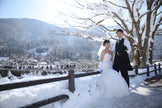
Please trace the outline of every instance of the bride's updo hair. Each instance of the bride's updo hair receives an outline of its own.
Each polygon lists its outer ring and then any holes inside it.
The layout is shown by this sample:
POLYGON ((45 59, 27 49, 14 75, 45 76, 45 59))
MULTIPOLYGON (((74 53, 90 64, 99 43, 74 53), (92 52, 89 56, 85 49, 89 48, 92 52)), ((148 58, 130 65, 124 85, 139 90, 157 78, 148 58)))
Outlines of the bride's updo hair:
POLYGON ((108 40, 104 40, 103 45, 104 47, 106 43, 110 43, 110 41, 108 40))

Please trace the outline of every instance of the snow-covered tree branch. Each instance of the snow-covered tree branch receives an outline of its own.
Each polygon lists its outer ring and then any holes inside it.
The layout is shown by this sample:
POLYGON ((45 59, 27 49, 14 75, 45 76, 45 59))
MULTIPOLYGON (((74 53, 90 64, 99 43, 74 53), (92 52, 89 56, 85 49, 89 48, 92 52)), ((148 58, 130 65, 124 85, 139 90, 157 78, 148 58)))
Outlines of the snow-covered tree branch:
MULTIPOLYGON (((130 42, 132 49, 132 57, 135 65, 145 66, 147 61, 149 60, 149 63, 152 64, 153 56, 152 52, 153 50, 154 38, 158 29, 160 28, 162 23, 161 8, 162 1, 160 0, 100 0, 93 2, 89 0, 74 0, 78 5, 79 8, 81 8, 87 12, 88 12, 88 16, 83 16, 80 14, 76 14, 78 15, 73 17, 73 18, 78 20, 79 23, 77 23, 78 27, 85 26, 86 26, 86 30, 92 29, 94 27, 100 27, 103 31, 107 33, 107 34, 106 38, 110 39, 116 39, 114 34, 113 36, 112 33, 116 34, 115 33, 116 28, 122 28, 125 32, 124 31, 125 36, 130 42), (118 27, 111 28, 108 23, 105 23, 110 20, 111 19, 115 22, 118 27)), ((74 27, 76 23, 73 25, 70 23, 74 27)), ((105 38, 105 37, 100 36, 102 37, 100 38, 105 38)), ((77 5, 74 6, 77 7, 77 5)))

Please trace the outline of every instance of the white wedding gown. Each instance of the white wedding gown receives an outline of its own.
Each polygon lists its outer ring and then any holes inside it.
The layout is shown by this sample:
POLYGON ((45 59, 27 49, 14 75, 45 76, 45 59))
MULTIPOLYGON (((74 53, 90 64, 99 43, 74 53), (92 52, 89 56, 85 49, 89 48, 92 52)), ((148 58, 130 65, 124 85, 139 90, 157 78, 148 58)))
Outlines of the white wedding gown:
POLYGON ((99 77, 97 84, 99 87, 99 88, 101 95, 102 95, 106 98, 121 97, 128 95, 129 95, 129 91, 128 86, 126 82, 122 76, 117 72, 111 68, 110 61, 111 55, 107 53, 106 53, 103 59, 102 68, 102 72, 100 76, 99 77))

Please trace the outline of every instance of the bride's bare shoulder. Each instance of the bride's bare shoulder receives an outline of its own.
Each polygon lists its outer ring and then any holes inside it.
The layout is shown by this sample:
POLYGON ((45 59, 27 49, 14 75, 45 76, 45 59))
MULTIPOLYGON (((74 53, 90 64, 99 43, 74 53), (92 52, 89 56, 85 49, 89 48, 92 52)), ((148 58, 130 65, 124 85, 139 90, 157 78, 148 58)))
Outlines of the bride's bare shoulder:
POLYGON ((104 50, 100 53, 103 55, 108 51, 104 50))
POLYGON ((105 49, 101 52, 103 53, 106 53, 107 51, 105 49))

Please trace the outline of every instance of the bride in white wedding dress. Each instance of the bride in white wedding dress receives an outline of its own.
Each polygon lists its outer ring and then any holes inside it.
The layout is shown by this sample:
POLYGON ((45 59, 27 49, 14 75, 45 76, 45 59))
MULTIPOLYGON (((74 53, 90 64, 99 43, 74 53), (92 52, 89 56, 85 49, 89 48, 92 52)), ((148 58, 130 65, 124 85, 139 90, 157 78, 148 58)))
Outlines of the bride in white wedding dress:
POLYGON ((128 86, 123 77, 117 72, 111 68, 111 63, 113 59, 113 53, 110 49, 109 51, 110 44, 109 40, 105 40, 103 43, 103 46, 105 46, 105 49, 103 49, 100 55, 100 60, 99 69, 97 70, 102 70, 102 72, 100 76, 99 77, 97 84, 101 93, 101 95, 102 95, 107 98, 119 97, 123 97, 124 96, 129 95, 129 91, 128 86))

